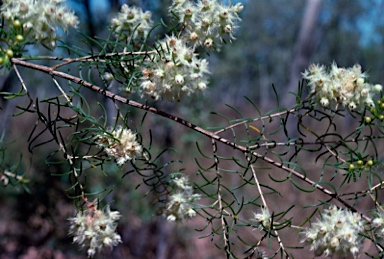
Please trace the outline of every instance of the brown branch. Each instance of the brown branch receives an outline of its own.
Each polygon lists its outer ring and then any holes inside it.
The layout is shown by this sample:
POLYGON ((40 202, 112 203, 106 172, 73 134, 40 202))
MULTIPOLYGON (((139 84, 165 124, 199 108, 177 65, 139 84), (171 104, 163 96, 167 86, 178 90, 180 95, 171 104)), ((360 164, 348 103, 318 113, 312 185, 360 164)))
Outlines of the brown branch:
MULTIPOLYGON (((128 99, 92 84, 82 79, 53 69, 49 67, 26 62, 16 58, 12 58, 11 60, 13 64, 35 69, 48 74, 53 77, 55 76, 63 78, 85 87, 103 95, 109 98, 131 106, 140 109, 147 111, 172 120, 214 140, 218 141, 224 144, 232 147, 246 154, 250 154, 264 161, 293 175, 317 189, 325 194, 330 196, 338 201, 353 212, 357 212, 357 210, 336 194, 313 181, 306 176, 284 165, 283 163, 277 162, 272 159, 253 151, 251 151, 246 147, 237 144, 218 135, 213 132, 204 129, 190 122, 150 106, 139 103, 128 99)), ((369 220, 370 219, 363 215, 365 219, 369 220)))

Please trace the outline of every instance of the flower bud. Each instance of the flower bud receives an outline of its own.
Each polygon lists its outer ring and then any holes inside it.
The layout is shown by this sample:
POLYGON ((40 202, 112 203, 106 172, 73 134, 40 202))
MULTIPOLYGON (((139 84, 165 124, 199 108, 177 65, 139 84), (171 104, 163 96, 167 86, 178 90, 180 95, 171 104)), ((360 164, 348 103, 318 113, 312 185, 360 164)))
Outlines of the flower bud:
POLYGON ((181 85, 184 83, 184 78, 181 74, 177 74, 175 77, 175 80, 176 84, 181 85))
POLYGON ((322 106, 327 107, 329 104, 329 100, 327 98, 323 97, 322 99, 321 97, 320 103, 322 106))
POLYGON ((205 40, 204 45, 209 48, 213 45, 213 40, 210 38, 209 38, 205 40))
POLYGON ((231 33, 232 31, 232 27, 230 25, 226 25, 224 28, 224 31, 227 33, 231 33))
POLYGON ((244 8, 243 4, 242 3, 238 3, 233 7, 235 8, 233 8, 236 13, 237 13, 241 12, 244 8))
POLYGON ((357 106, 356 105, 354 102, 350 102, 348 106, 349 109, 352 110, 356 109, 357 106))
POLYGON ((379 91, 378 92, 382 91, 382 85, 378 84, 374 85, 374 87, 375 91, 379 91))
POLYGON ((356 81, 357 86, 361 86, 364 85, 364 78, 358 78, 356 81))
POLYGON ((192 32, 189 37, 189 38, 191 41, 195 41, 198 37, 198 36, 196 32, 192 32))
POLYGON ((207 86, 204 82, 201 82, 198 84, 198 88, 203 91, 204 90, 205 90, 207 86))

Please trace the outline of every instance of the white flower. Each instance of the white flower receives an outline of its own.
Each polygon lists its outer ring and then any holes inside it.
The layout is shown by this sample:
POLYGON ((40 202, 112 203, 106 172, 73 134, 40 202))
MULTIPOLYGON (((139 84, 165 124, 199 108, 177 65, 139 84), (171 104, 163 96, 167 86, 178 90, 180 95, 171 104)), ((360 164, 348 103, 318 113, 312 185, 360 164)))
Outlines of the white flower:
POLYGON ((210 48, 213 44, 213 40, 211 38, 207 38, 204 42, 204 46, 207 46, 205 47, 210 48))
MULTIPOLYGON (((225 38, 229 38, 229 42, 234 39, 232 32, 238 27, 236 24, 240 19, 238 15, 244 8, 241 2, 233 6, 233 5, 224 6, 215 0, 191 1, 187 1, 173 0, 173 3, 169 9, 172 14, 176 14, 180 22, 182 22, 185 27, 185 34, 188 35, 187 39, 192 41, 192 46, 204 46, 209 47, 213 46, 213 42, 222 42, 225 38)), ((216 49, 220 47, 220 44, 215 44, 216 49)))
POLYGON ((308 85, 311 90, 310 92, 314 95, 313 98, 318 101, 321 106, 330 106, 330 104, 341 104, 347 107, 351 110, 358 108, 362 108, 366 105, 373 106, 372 96, 377 92, 381 91, 381 85, 373 85, 366 82, 367 75, 361 71, 361 66, 357 64, 350 68, 339 68, 336 63, 333 63, 328 73, 323 66, 311 64, 309 68, 303 73, 303 78, 308 80, 308 85))
POLYGON ((176 221, 176 219, 177 219, 175 215, 170 215, 167 217, 167 221, 173 222, 171 221, 176 221))
POLYGON ((105 74, 103 75, 105 80, 108 81, 112 81, 114 79, 113 75, 109 72, 105 72, 107 73, 103 73, 105 74))
POLYGON ((336 206, 332 205, 328 210, 324 210, 321 214, 321 219, 319 219, 301 233, 302 237, 301 242, 310 245, 311 250, 315 251, 316 257, 321 255, 328 256, 334 254, 345 256, 350 252, 354 258, 357 258, 359 253, 359 248, 362 243, 362 238, 359 234, 364 231, 366 222, 361 217, 359 214, 351 212, 347 210, 338 209, 336 206))
POLYGON ((54 0, 4 0, 1 8, 1 12, 4 17, 11 22, 17 19, 22 23, 26 35, 36 42, 45 41, 51 49, 56 48, 56 41, 57 37, 56 32, 59 27, 65 31, 67 31, 70 26, 76 28, 78 24, 78 20, 74 13, 66 7, 62 5, 62 1, 54 0))
POLYGON ((374 219, 373 219, 371 224, 372 224, 373 227, 379 227, 384 226, 384 221, 383 217, 379 217, 374 219))
POLYGON ((260 229, 265 228, 270 229, 271 225, 271 215, 268 209, 263 207, 259 213, 254 213, 254 217, 253 220, 256 224, 256 226, 260 229))
POLYGON ((189 47, 180 39, 174 36, 168 36, 157 43, 158 49, 162 56, 160 57, 157 56, 152 59, 154 63, 148 63, 148 65, 153 67, 149 69, 147 68, 142 71, 143 77, 142 76, 143 81, 140 86, 143 94, 157 100, 163 98, 172 101, 179 101, 183 96, 193 94, 205 90, 208 82, 207 78, 208 70, 208 64, 207 60, 198 58, 193 48, 189 47), (147 70, 154 71, 153 73, 148 73, 147 70))
POLYGON ((329 100, 327 98, 323 97, 322 97, 320 101, 320 104, 325 107, 327 107, 329 104, 329 100))
POLYGON ((186 176, 181 176, 175 178, 171 180, 173 187, 172 193, 169 197, 167 202, 165 206, 164 215, 167 215, 167 221, 180 221, 191 218, 196 216, 196 212, 194 208, 195 206, 194 201, 199 200, 201 196, 198 194, 194 194, 192 186, 190 185, 186 176))
POLYGON ((376 237, 381 240, 384 240, 384 213, 381 209, 377 209, 374 213, 374 217, 372 221, 371 220, 371 225, 374 229, 374 231, 373 232, 376 237))
POLYGON ((87 249, 88 257, 93 257, 96 253, 96 252, 101 250, 105 247, 109 247, 111 248, 122 242, 120 235, 116 233, 117 221, 121 217, 119 212, 115 211, 112 212, 108 206, 105 211, 98 210, 95 206, 90 206, 87 210, 76 212, 75 216, 69 219, 71 225, 70 227, 69 234, 73 236, 73 242, 79 244, 83 248, 87 249))
POLYGON ((374 86, 374 90, 378 92, 382 91, 382 85, 378 84, 377 84, 375 85, 374 86))
POLYGON ((147 36, 152 27, 153 23, 151 19, 152 14, 149 11, 143 12, 143 10, 138 7, 132 6, 128 6, 127 4, 123 4, 120 11, 117 16, 111 19, 111 28, 117 36, 122 33, 125 37, 120 38, 125 40, 129 37, 136 39, 140 37, 143 39, 147 36))
POLYGON ((105 149, 106 153, 110 156, 115 158, 118 165, 123 165, 126 161, 133 160, 137 157, 141 157, 143 149, 141 145, 137 141, 137 135, 129 129, 125 129, 120 126, 113 130, 109 130, 109 134, 103 134, 96 137, 97 144, 101 147, 105 149))
POLYGON ((175 76, 175 80, 176 84, 181 85, 184 83, 184 77, 182 75, 178 74, 175 76))
POLYGON ((183 176, 175 178, 171 181, 178 187, 176 188, 178 188, 182 190, 189 191, 190 191, 192 187, 190 186, 188 178, 186 176, 183 176))

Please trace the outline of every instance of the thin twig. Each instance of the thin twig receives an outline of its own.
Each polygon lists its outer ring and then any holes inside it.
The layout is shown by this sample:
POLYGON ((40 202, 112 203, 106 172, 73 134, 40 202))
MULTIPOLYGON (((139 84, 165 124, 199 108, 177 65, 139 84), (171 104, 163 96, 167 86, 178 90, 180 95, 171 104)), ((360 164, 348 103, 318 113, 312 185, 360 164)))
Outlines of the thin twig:
POLYGON ((217 182, 217 196, 219 207, 219 211, 221 223, 223 234, 224 243, 227 254, 228 254, 229 248, 229 242, 227 238, 226 221, 225 223, 224 215, 224 211, 222 202, 221 189, 221 177, 222 177, 219 170, 219 160, 217 154, 217 148, 215 140, 212 139, 212 146, 214 157, 214 161, 216 174, 217 182))
MULTIPOLYGON (((23 61, 13 57, 11 60, 14 64, 35 69, 53 76, 57 76, 81 85, 114 100, 118 101, 136 108, 151 112, 158 115, 174 121, 212 139, 234 148, 246 154, 247 153, 263 160, 268 163, 293 175, 327 195, 337 200, 347 208, 353 212, 358 212, 355 208, 349 204, 337 194, 329 190, 323 186, 310 179, 305 175, 298 172, 288 167, 283 164, 254 151, 250 151, 247 147, 239 145, 224 138, 210 131, 204 129, 192 123, 181 118, 167 113, 150 106, 139 103, 128 99, 92 84, 80 78, 58 71, 52 70, 52 68, 23 61)), ((363 217, 369 220, 369 218, 363 215, 363 217)))
MULTIPOLYGON (((63 152, 66 159, 69 163, 73 171, 75 177, 80 189, 82 197, 86 196, 85 195, 84 187, 83 186, 80 182, 79 180, 79 176, 74 165, 72 158, 67 152, 65 147, 55 136, 54 138, 56 142, 59 146, 60 150, 63 152)), ((34 108, 36 109, 36 106, 32 98, 29 93, 27 88, 21 75, 18 70, 16 65, 14 64, 13 64, 16 74, 23 88, 26 92, 34 108)), ((50 127, 47 122, 46 120, 42 120, 46 127, 50 127)))
POLYGON ((214 134, 219 134, 228 130, 246 123, 253 122, 261 120, 268 119, 290 113, 295 113, 293 112, 297 109, 294 108, 293 109, 280 112, 270 115, 258 117, 251 119, 239 122, 228 126, 224 128, 214 132, 214 134))
POLYGON ((68 96, 61 87, 60 85, 54 77, 52 77, 52 79, 59 90, 63 95, 67 101, 72 107, 73 105, 69 97, 68 96))

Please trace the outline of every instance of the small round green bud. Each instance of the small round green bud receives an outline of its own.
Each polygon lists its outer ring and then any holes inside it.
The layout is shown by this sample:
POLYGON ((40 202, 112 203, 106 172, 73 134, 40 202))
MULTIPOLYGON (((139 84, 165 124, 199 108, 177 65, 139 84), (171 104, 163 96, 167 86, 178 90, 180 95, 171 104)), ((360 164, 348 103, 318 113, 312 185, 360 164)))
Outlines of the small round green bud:
POLYGON ((380 101, 379 99, 377 102, 378 105, 381 105, 382 103, 381 99, 380 101))
POLYGON ((17 40, 15 41, 22 42, 24 41, 24 39, 23 35, 17 34, 19 35, 16 35, 15 39, 17 40))
POLYGON ((378 118, 381 122, 382 121, 384 120, 384 115, 379 115, 378 118))
POLYGON ((4 58, 2 57, 0 57, 0 64, 1 66, 4 62, 4 58))
POLYGON ((381 109, 384 109, 384 103, 381 103, 380 106, 381 109))
POLYGON ((354 164, 350 164, 348 168, 348 170, 352 171, 352 170, 356 169, 355 168, 354 164))
POLYGON ((6 54, 3 58, 3 64, 6 64, 9 60, 9 58, 6 54))
POLYGON ((374 165, 372 164, 374 164, 372 160, 368 160, 366 163, 366 165, 370 167, 374 165))
POLYGON ((13 26, 15 29, 19 29, 20 28, 22 24, 21 24, 20 20, 14 20, 13 22, 13 26))
POLYGON ((11 49, 7 49, 5 52, 6 56, 9 56, 7 57, 12 58, 14 54, 14 53, 11 49))
POLYGON ((371 123, 372 120, 371 117, 366 116, 367 117, 364 117, 365 124, 366 122, 367 124, 371 123))
POLYGON ((358 166, 361 166, 365 163, 361 160, 359 160, 356 162, 358 166))
POLYGON ((371 108, 370 111, 373 115, 376 111, 376 108, 371 108))

